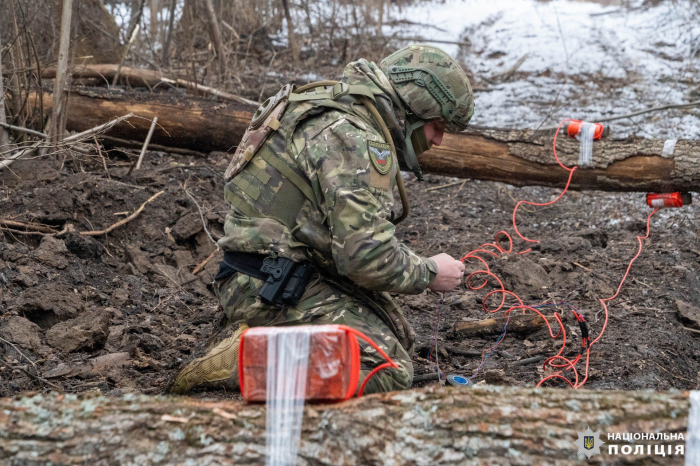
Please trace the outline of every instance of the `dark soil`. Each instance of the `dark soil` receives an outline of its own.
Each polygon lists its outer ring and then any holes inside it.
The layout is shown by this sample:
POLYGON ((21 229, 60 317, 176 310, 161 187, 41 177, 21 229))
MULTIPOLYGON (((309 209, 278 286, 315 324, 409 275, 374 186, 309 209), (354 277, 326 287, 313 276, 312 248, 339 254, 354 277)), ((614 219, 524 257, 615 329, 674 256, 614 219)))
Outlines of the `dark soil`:
MULTIPOLYGON (((107 178, 100 158, 74 154, 62 160, 44 159, 17 162, 0 176, 1 218, 47 225, 59 230, 71 223, 76 230, 57 238, 0 230, 0 396, 62 388, 70 393, 97 389, 112 396, 130 392, 159 393, 183 361, 202 353, 219 332, 223 316, 209 286, 217 269, 221 254, 216 252, 196 276, 191 272, 216 250, 202 223, 202 217, 214 239, 221 235, 227 209, 222 196, 227 154, 213 152, 206 159, 148 151, 143 169, 131 176, 126 173, 136 157, 127 150, 111 150, 107 156, 111 180, 107 178), (79 236, 76 231, 100 230, 128 216, 156 192, 165 192, 146 207, 140 216, 104 237, 79 236)), ((607 332, 591 352, 589 389, 697 389, 699 380, 700 334, 686 328, 700 329, 699 230, 694 222, 699 208, 692 206, 679 210, 659 212, 652 221, 651 235, 618 298, 611 302, 607 332)), ((525 255, 483 256, 508 287, 530 305, 564 300, 582 310, 595 337, 600 332, 604 316, 598 299, 612 296, 636 248, 636 235, 644 235, 647 209, 643 194, 574 193, 553 206, 530 212, 520 210, 519 225, 526 236, 543 241, 525 255)), ((413 212, 397 231, 399 239, 424 256, 445 252, 458 258, 488 241, 502 228, 512 233, 511 213, 517 199, 550 200, 558 191, 544 188, 515 188, 502 184, 470 181, 428 191, 456 180, 429 175, 425 182, 407 182, 413 212)), ((454 324, 489 317, 480 304, 490 287, 475 291, 464 288, 441 297, 433 293, 397 297, 418 333, 415 370, 421 376, 436 372, 428 360, 440 298, 440 320, 437 324, 439 367, 446 374, 472 375, 481 361, 480 353, 494 345, 500 334, 468 339, 453 335, 454 324)), ((530 357, 554 355, 562 343, 544 329, 528 334, 507 334, 473 380, 506 385, 534 385, 543 377, 541 362, 517 363, 530 357)), ((567 332, 567 357, 575 357, 581 346, 579 327, 568 308, 559 306, 567 332)), ((515 241, 515 252, 528 248, 522 241, 515 241)), ((474 272, 481 263, 469 260, 468 269, 474 272)), ((198 392, 203 395, 231 396, 222 392, 198 392)), ((546 307, 541 310, 550 316, 556 308, 546 307)), ((557 380, 550 385, 564 387, 565 383, 557 380)))

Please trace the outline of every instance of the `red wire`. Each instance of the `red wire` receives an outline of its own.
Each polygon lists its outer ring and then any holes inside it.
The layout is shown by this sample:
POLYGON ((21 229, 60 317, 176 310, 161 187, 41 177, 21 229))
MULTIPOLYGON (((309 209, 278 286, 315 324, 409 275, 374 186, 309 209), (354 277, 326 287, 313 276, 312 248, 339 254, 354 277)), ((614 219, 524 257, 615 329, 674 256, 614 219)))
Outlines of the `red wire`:
MULTIPOLYGON (((526 204, 536 206, 545 206, 553 204, 563 197, 568 190, 574 173, 578 167, 569 168, 562 164, 558 157, 556 149, 556 144, 558 135, 561 128, 567 121, 577 121, 572 119, 565 119, 559 125, 554 136, 553 143, 553 153, 556 160, 560 167, 569 172, 569 176, 565 187, 558 197, 551 201, 546 203, 538 203, 522 200, 517 203, 513 211, 512 218, 513 226, 516 233, 520 238, 527 242, 536 243, 540 242, 537 240, 532 240, 523 236, 517 228, 516 221, 516 214, 518 209, 521 204, 526 204)), ((531 251, 528 249, 519 253, 521 254, 531 251)))
POLYGON ((398 366, 379 346, 363 333, 355 329, 348 327, 346 330, 352 333, 366 341, 369 345, 377 351, 381 356, 387 360, 387 362, 380 365, 375 368, 367 375, 365 379, 361 385, 357 396, 361 397, 367 384, 371 377, 381 370, 390 367, 394 368, 398 368, 398 366))
MULTIPOLYGON (((609 311, 606 302, 611 300, 617 297, 630 272, 632 266, 642 252, 643 246, 642 240, 648 238, 650 234, 650 223, 652 216, 660 209, 655 209, 648 216, 646 224, 646 232, 645 236, 637 236, 638 245, 637 252, 633 258, 631 259, 614 295, 608 298, 602 299, 599 300, 605 312, 605 318, 603 326, 598 336, 588 345, 586 353, 586 360, 584 377, 582 381, 574 385, 574 388, 579 388, 587 381, 589 369, 590 350, 593 344, 597 343, 602 336, 607 326, 609 318, 609 311)), ((555 374, 544 378, 538 383, 537 387, 547 380, 560 374, 555 374)), ((577 380, 578 380, 578 375, 575 371, 577 380)))
MULTIPOLYGON (((605 320, 598 336, 592 342, 590 337, 582 338, 582 348, 586 349, 585 373, 583 379, 579 381, 579 375, 576 366, 582 359, 582 353, 572 360, 561 355, 566 347, 566 332, 559 314, 555 311, 554 316, 559 326, 559 332, 555 335, 547 318, 538 310, 530 306, 524 305, 523 301, 513 292, 506 290, 502 282, 496 275, 492 273, 486 260, 477 254, 485 254, 498 258, 501 254, 513 252, 513 239, 506 231, 500 231, 495 235, 494 243, 485 243, 462 257, 462 263, 468 259, 476 259, 484 265, 485 269, 476 271, 469 274, 466 280, 466 285, 473 290, 480 290, 488 284, 489 278, 493 278, 498 284, 498 288, 488 293, 482 303, 483 309, 489 313, 499 312, 505 304, 507 295, 518 301, 516 305, 512 306, 504 312, 504 316, 508 316, 512 310, 523 309, 523 314, 528 310, 534 311, 545 321, 551 337, 556 339, 561 333, 562 337, 562 346, 557 354, 546 359, 543 364, 544 371, 548 366, 560 370, 541 379, 537 386, 541 386, 545 381, 553 379, 562 379, 570 386, 576 389, 582 386, 588 379, 591 347, 601 339, 606 329, 609 317, 609 313, 606 302, 616 298, 628 276, 632 266, 641 253, 642 249, 642 240, 649 237, 651 216, 659 209, 655 209, 647 218, 647 224, 646 235, 642 237, 638 236, 638 249, 636 254, 631 260, 615 294, 611 297, 599 300, 605 312, 605 320), (501 303, 494 309, 489 309, 487 304, 489 297, 495 294, 501 294, 501 303), (485 276, 483 282, 478 285, 472 285, 471 281, 474 276, 485 276), (568 370, 573 371, 573 382, 561 373, 568 370), (502 248, 499 243, 502 238, 508 241, 508 249, 502 248)), ((558 134, 564 124, 569 121, 577 121, 572 119, 566 119, 561 122, 554 136, 552 148, 554 156, 559 166, 569 172, 568 180, 562 192, 554 200, 544 203, 539 203, 522 200, 517 203, 513 211, 512 220, 514 231, 522 241, 533 243, 539 243, 539 241, 528 238, 521 234, 517 227, 516 218, 518 208, 523 204, 535 206, 546 206, 551 205, 560 200, 569 189, 574 173, 578 167, 569 168, 562 164, 557 154, 556 145, 558 134)), ((504 339, 502 338, 492 347, 482 351, 482 365, 484 360, 484 354, 493 350, 504 339)), ((584 316, 572 310, 578 322, 585 322, 584 316)), ((529 252, 530 248, 517 253, 522 254, 529 252)))

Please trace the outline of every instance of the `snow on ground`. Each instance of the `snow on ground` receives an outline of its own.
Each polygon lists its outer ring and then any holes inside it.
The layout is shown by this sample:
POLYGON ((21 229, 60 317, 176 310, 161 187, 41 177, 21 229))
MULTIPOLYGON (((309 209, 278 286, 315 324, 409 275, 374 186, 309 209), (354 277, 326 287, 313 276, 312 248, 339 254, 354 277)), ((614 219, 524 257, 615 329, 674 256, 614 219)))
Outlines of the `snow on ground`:
MULTIPOLYGON (((700 100, 700 4, 695 0, 664 1, 655 6, 634 5, 623 7, 614 2, 511 0, 447 0, 443 2, 418 3, 401 11, 403 18, 423 24, 385 31, 399 35, 419 35, 429 39, 470 43, 466 46, 435 43, 461 60, 475 75, 479 86, 490 90, 477 92, 474 124, 516 128, 554 125, 563 118, 586 118, 614 116, 652 107, 700 100), (523 57, 527 58, 508 81, 497 75, 507 71, 523 57)), ((673 110, 613 122, 611 128, 615 137, 624 137, 631 133, 647 137, 700 138, 700 108, 693 113, 673 110)))

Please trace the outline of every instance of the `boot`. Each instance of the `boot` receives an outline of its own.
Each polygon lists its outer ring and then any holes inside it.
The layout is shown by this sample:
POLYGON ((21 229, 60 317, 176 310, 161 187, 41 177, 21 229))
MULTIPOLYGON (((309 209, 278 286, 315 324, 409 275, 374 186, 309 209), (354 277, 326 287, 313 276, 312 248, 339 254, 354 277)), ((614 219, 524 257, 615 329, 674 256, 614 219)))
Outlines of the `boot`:
POLYGON ((183 368, 167 390, 168 393, 181 395, 193 388, 204 383, 223 382, 224 386, 230 389, 239 389, 238 370, 238 357, 241 334, 249 327, 243 323, 231 336, 223 340, 203 357, 193 360, 183 368))

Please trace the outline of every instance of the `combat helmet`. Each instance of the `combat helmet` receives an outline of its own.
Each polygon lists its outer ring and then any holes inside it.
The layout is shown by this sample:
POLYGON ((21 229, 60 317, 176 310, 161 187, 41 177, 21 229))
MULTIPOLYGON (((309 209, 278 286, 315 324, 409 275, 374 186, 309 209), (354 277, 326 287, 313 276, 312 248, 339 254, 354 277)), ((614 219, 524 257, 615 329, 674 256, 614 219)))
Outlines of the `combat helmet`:
POLYGON ((473 94, 468 78, 458 63, 442 50, 431 45, 417 44, 405 47, 386 57, 380 64, 381 71, 386 75, 408 110, 406 125, 406 149, 404 157, 409 169, 413 170, 420 179, 421 175, 416 156, 429 148, 422 126, 428 121, 440 119, 450 133, 464 130, 474 113, 474 103, 473 94))

